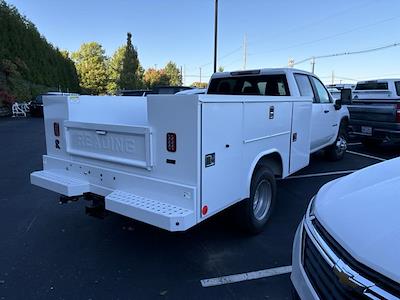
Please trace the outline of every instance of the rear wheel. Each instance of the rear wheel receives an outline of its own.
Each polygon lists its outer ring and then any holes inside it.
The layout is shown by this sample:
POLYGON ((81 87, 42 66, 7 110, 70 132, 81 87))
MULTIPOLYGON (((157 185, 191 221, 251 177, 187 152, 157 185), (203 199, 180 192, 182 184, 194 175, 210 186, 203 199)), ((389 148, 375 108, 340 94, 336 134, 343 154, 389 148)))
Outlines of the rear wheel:
POLYGON ((242 221, 245 228, 251 233, 255 234, 261 232, 271 215, 276 201, 276 181, 273 173, 268 167, 259 167, 253 176, 250 191, 250 197, 241 203, 240 212, 242 216, 242 221))
POLYGON ((383 143, 383 140, 381 139, 367 138, 365 138, 361 140, 362 143, 365 147, 372 148, 376 147, 383 143))
POLYGON ((337 138, 334 143, 326 149, 326 154, 328 159, 332 161, 337 161, 343 159, 347 149, 347 129, 346 122, 342 121, 340 125, 338 133, 337 138))

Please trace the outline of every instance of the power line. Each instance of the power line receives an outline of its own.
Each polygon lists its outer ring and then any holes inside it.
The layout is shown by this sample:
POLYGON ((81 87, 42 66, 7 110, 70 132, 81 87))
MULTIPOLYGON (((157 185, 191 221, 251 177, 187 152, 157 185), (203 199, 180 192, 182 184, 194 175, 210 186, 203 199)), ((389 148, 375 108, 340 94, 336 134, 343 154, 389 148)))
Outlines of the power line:
POLYGON ((367 53, 378 51, 394 47, 400 46, 400 45, 399 41, 395 43, 383 46, 367 49, 355 51, 351 51, 338 53, 324 55, 314 56, 293 63, 292 65, 296 65, 312 60, 324 58, 336 57, 348 55, 362 54, 367 53))
MULTIPOLYGON (((355 10, 360 7, 364 8, 370 5, 375 2, 376 3, 379 1, 373 0, 366 3, 364 3, 358 4, 336 12, 319 19, 319 20, 315 21, 302 25, 294 27, 285 31, 279 31, 275 34, 271 36, 268 37, 269 41, 272 38, 285 34, 302 30, 308 27, 314 26, 324 22, 328 20, 332 19, 337 16, 346 14, 347 13, 354 13, 355 10)), ((250 45, 258 41, 254 41, 250 43, 249 42, 250 45)))
MULTIPOLYGON (((219 61, 220 61, 238 52, 242 49, 243 46, 241 46, 237 48, 230 52, 229 52, 226 54, 220 57, 219 56, 219 61)), ((214 62, 209 62, 200 66, 201 67, 203 67, 201 68, 208 66, 212 64, 214 62)))
POLYGON ((258 55, 287 50, 304 46, 317 43, 322 41, 327 40, 334 38, 354 32, 360 30, 374 26, 394 20, 400 18, 400 16, 396 16, 389 18, 385 19, 372 23, 356 27, 352 29, 348 30, 335 34, 327 36, 317 39, 292 45, 291 46, 274 49, 268 51, 256 53, 251 55, 258 55))

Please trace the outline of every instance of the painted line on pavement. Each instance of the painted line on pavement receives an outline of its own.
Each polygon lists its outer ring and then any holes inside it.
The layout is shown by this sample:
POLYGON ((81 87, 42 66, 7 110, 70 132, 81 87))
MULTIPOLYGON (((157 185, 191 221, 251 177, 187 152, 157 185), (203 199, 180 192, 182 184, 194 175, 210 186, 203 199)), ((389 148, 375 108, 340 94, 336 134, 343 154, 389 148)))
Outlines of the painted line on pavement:
POLYGON ((348 170, 336 171, 319 173, 307 174, 302 175, 298 175, 290 176, 284 179, 284 180, 291 179, 307 178, 311 177, 328 176, 334 175, 349 174, 359 170, 357 169, 353 170, 348 170))
POLYGON ((222 285, 235 283, 245 281, 263 278, 275 276, 284 274, 292 272, 292 266, 282 266, 284 267, 279 267, 246 273, 231 275, 214 278, 208 279, 204 279, 200 281, 203 287, 209 287, 222 285))
POLYGON ((362 156, 364 157, 373 159, 381 161, 386 161, 386 159, 370 155, 366 154, 353 151, 347 150, 346 151, 346 152, 352 154, 362 156))

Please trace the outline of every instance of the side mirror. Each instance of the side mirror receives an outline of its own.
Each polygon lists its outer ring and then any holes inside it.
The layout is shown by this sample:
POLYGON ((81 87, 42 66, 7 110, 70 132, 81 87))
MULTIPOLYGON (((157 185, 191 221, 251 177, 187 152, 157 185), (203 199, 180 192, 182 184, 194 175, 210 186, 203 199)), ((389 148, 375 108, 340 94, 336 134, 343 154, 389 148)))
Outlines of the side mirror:
POLYGON ((352 103, 352 90, 347 88, 341 90, 341 94, 340 101, 341 99, 341 104, 346 105, 351 105, 352 103))
POLYGON ((334 107, 336 110, 340 110, 342 106, 342 99, 337 99, 336 101, 335 99, 334 107))

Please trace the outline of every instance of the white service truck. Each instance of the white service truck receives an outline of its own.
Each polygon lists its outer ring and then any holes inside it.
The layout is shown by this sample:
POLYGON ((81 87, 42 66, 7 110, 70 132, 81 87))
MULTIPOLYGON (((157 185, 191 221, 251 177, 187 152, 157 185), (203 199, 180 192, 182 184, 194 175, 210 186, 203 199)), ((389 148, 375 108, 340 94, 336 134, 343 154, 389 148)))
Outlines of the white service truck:
POLYGON ((31 173, 31 183, 64 195, 63 201, 84 197, 92 201, 92 206, 88 208, 88 212, 105 209, 171 231, 184 231, 236 203, 241 202, 238 206, 242 224, 252 232, 260 231, 269 218, 276 200, 276 178, 284 178, 308 165, 311 153, 324 149, 330 159, 342 159, 346 149, 346 128, 348 120, 348 110, 341 106, 340 100, 334 101, 325 87, 315 75, 300 70, 283 68, 219 73, 212 75, 206 95, 150 95, 144 97, 92 96, 48 96, 44 98, 44 119, 46 136, 47 154, 43 156, 43 170, 31 173))

